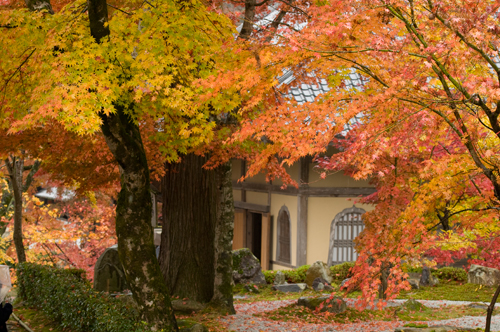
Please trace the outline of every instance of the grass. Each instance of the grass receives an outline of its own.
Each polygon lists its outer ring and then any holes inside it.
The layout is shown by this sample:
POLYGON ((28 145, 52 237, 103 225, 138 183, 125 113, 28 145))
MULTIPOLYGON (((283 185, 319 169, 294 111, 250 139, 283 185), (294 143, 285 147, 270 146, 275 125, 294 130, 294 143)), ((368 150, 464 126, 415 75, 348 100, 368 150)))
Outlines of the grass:
POLYGON ((272 290, 272 285, 259 285, 258 288, 259 293, 257 294, 245 290, 243 285, 236 285, 233 289, 234 295, 249 296, 244 299, 235 299, 234 302, 237 303, 245 303, 263 301, 287 300, 292 299, 297 299, 303 296, 313 296, 319 294, 313 290, 308 289, 300 293, 285 293, 278 291, 272 290))
MULTIPOLYGON (((483 302, 489 303, 497 287, 480 286, 478 285, 449 281, 432 287, 422 287, 418 290, 412 290, 403 292, 396 298, 401 299, 408 299, 412 298, 418 300, 422 299, 429 300, 445 300, 460 301, 483 302)), ((258 286, 259 294, 252 293, 244 289, 243 285, 236 285, 234 289, 234 294, 248 296, 244 299, 236 299, 234 303, 245 303, 261 301, 296 299, 303 296, 314 296, 319 293, 309 289, 301 293, 285 293, 272 290, 272 285, 268 285, 258 286)), ((357 298, 361 295, 361 291, 355 291, 344 296, 348 298, 357 298)), ((339 295, 342 294, 336 286, 335 290, 339 295)))
POLYGON ((452 281, 445 283, 441 283, 433 287, 423 287, 418 290, 413 290, 401 293, 397 298, 404 299, 410 299, 408 298, 431 300, 447 300, 460 301, 483 302, 491 302, 492 297, 497 287, 480 286, 478 285, 465 283, 465 284, 452 281))
POLYGON ((338 314, 320 313, 298 305, 294 304, 265 313, 255 314, 255 316, 262 317, 278 321, 291 321, 311 324, 346 323, 369 321, 392 321, 396 320, 407 321, 420 321, 439 320, 455 318, 466 316, 478 316, 485 315, 485 310, 469 308, 465 306, 445 306, 438 309, 432 308, 425 308, 420 311, 404 311, 399 307, 392 307, 381 310, 366 310, 360 311, 356 309, 348 307, 345 312, 338 314))

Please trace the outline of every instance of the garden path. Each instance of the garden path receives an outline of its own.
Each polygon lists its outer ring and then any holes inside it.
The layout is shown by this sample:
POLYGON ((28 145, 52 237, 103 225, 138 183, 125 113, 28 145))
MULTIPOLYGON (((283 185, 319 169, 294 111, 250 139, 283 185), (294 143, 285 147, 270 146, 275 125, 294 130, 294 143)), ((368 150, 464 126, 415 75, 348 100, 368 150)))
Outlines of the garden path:
MULTIPOLYGON (((280 307, 286 306, 297 302, 297 300, 283 300, 281 301, 266 301, 238 304, 234 304, 237 314, 223 319, 223 322, 227 327, 229 331, 262 332, 260 331, 285 331, 344 332, 393 332, 395 328, 400 327, 410 322, 401 321, 381 322, 366 322, 347 324, 307 324, 275 321, 255 316, 252 314, 275 310, 280 307)), ((429 326, 436 325, 448 325, 460 327, 477 328, 484 328, 485 324, 485 317, 480 317, 467 316, 459 318, 437 321, 425 321, 429 326)), ((462 305, 472 303, 465 301, 449 301, 445 300, 441 301, 420 300, 418 301, 429 307, 438 307, 446 305, 462 305)), ((500 315, 492 317, 492 331, 500 331, 500 315)), ((355 306, 356 299, 347 299, 346 301, 349 306, 355 306)), ((398 305, 406 300, 396 300, 388 305, 398 305)))

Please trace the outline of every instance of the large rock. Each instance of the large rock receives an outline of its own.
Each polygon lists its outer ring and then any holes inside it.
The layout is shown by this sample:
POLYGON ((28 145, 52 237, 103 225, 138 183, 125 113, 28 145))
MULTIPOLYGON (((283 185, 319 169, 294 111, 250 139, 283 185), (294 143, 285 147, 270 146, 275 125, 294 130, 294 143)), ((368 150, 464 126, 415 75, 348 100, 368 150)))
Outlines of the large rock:
POLYGON ((426 309, 426 306, 419 302, 414 299, 410 299, 403 303, 402 308, 403 311, 410 311, 412 312, 417 311, 421 311, 426 309))
POLYGON ((243 249, 233 250, 233 279, 236 284, 246 284, 250 283, 257 284, 266 284, 265 275, 262 273, 262 269, 259 261, 248 248, 241 248, 243 249))
POLYGON ((125 278, 124 270, 118 256, 118 246, 114 244, 114 246, 107 248, 97 261, 94 268, 94 289, 98 291, 113 292, 121 292, 128 288, 125 278))
POLYGON ((335 313, 337 314, 346 311, 347 306, 345 301, 341 298, 335 297, 328 301, 329 297, 319 297, 315 298, 307 297, 301 297, 298 301, 297 305, 306 307, 312 310, 314 310, 319 307, 322 302, 324 307, 319 312, 323 312, 327 311, 331 313, 335 313))
POLYGON ((295 284, 291 284, 275 285, 271 288, 274 290, 284 292, 293 292, 298 293, 304 291, 307 287, 308 286, 304 283, 299 283, 295 284))
POLYGON ((468 275, 468 282, 470 283, 488 286, 496 286, 500 284, 500 270, 483 266, 472 264, 469 270, 468 275))
POLYGON ((332 278, 330 272, 330 270, 326 263, 325 263, 321 261, 315 261, 310 267, 307 271, 306 274, 306 278, 305 283, 311 288, 313 283, 316 278, 321 278, 325 280, 330 284, 332 282, 332 278))
POLYGON ((429 268, 430 267, 424 267, 422 271, 422 274, 419 281, 419 285, 422 286, 434 286, 438 284, 439 284, 439 280, 437 277, 433 276, 429 268))
POLYGON ((411 289, 417 289, 417 291, 420 287, 420 284, 419 280, 415 279, 408 279, 408 281, 411 287, 411 289))
POLYGON ((313 281, 312 288, 316 291, 322 291, 325 289, 325 285, 328 285, 328 282, 322 278, 318 277, 313 281))

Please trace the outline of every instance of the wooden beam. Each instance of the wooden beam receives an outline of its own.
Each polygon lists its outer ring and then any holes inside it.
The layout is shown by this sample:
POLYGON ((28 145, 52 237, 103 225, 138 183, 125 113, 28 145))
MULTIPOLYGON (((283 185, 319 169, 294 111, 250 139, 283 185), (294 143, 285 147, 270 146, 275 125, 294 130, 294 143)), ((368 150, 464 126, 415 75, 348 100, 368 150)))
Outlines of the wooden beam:
POLYGON ((352 197, 365 196, 375 193, 376 189, 372 187, 316 187, 302 186, 298 189, 294 187, 289 186, 285 189, 281 189, 281 186, 268 184, 256 183, 247 183, 249 182, 239 183, 233 180, 233 189, 238 190, 243 190, 268 193, 269 189, 273 193, 287 195, 297 195, 300 193, 312 197, 352 197))
POLYGON ((252 211, 264 213, 269 213, 271 208, 267 205, 263 205, 250 203, 238 201, 234 201, 234 207, 237 208, 252 211))
POLYGON ((308 195, 304 190, 308 188, 309 176, 309 166, 310 158, 304 157, 300 159, 299 170, 299 177, 298 181, 299 185, 299 193, 297 196, 297 237, 296 260, 296 266, 301 266, 307 264, 307 242, 308 220, 308 195))

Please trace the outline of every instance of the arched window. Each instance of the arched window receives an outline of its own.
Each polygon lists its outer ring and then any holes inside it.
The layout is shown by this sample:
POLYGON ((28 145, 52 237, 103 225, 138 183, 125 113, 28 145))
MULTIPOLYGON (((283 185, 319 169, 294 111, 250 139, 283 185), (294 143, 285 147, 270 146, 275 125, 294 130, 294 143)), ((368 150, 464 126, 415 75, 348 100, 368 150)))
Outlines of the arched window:
POLYGON ((277 251, 276 258, 277 256, 277 261, 285 263, 291 263, 291 243, 290 220, 290 214, 288 209, 285 205, 280 210, 278 215, 277 226, 277 251))
POLYGON ((362 220, 362 216, 365 212, 365 210, 354 206, 344 210, 335 216, 331 224, 328 260, 328 265, 330 266, 342 263, 356 260, 358 256, 354 248, 354 238, 358 236, 364 228, 364 224, 362 220))

